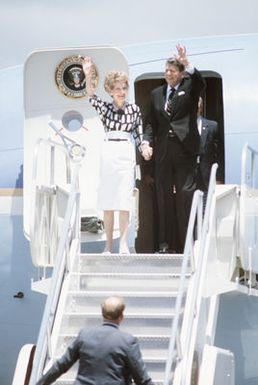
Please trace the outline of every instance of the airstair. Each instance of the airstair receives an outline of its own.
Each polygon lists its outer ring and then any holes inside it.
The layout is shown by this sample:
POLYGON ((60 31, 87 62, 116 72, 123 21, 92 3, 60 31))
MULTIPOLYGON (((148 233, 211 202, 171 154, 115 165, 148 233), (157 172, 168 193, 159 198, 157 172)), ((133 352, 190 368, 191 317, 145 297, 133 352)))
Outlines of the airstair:
MULTIPOLYGON (((64 151, 68 156, 63 158, 70 171, 64 174, 73 176, 69 183, 68 179, 61 187, 53 185, 53 180, 45 185, 37 180, 37 171, 39 159, 35 161, 36 168, 33 173, 35 202, 41 202, 34 212, 32 226, 34 238, 30 240, 34 263, 42 270, 42 280, 33 283, 34 290, 49 291, 35 354, 30 384, 34 384, 44 368, 49 367, 54 360, 62 355, 68 345, 75 337, 82 327, 90 327, 101 323, 100 303, 109 295, 122 295, 126 304, 125 319, 121 327, 138 338, 146 367, 154 382, 158 384, 163 383, 165 370, 170 352, 171 335, 173 320, 176 319, 177 328, 181 328, 188 283, 192 273, 192 262, 194 250, 193 234, 196 226, 196 239, 200 234, 202 215, 202 205, 197 203, 203 193, 198 192, 194 200, 194 208, 190 223, 191 230, 188 236, 188 251, 186 255, 156 254, 139 254, 133 253, 126 255, 112 254, 80 253, 80 232, 79 187, 78 180, 80 165, 71 158, 70 165, 68 161, 70 148, 58 145, 51 141, 39 140, 37 154, 41 154, 40 147, 46 147, 50 153, 64 151), (45 276, 45 268, 54 266, 52 277, 45 276), (59 240, 54 243, 56 249, 47 245, 54 235, 59 240), (70 192, 65 192, 64 184, 70 187, 70 192), (56 224, 53 218, 53 213, 58 217, 56 224), (195 226, 196 217, 199 225, 195 226)), ((72 384, 75 377, 76 365, 58 380, 57 384, 72 384)), ((48 175, 54 175, 53 171, 48 175)))
MULTIPOLYGON (((196 191, 194 196, 185 246, 183 255, 160 254, 133 254, 124 255, 114 254, 80 253, 80 193, 78 181, 79 169, 79 162, 74 162, 71 167, 73 177, 69 185, 70 191, 65 192, 64 188, 52 187, 53 194, 49 194, 50 186, 40 186, 40 194, 47 195, 49 199, 44 199, 49 217, 53 212, 58 213, 58 221, 54 226, 51 220, 41 221, 46 239, 55 231, 58 239, 56 251, 44 244, 39 255, 33 241, 34 261, 43 272, 42 279, 34 286, 38 290, 41 285, 48 292, 48 296, 35 353, 29 385, 34 385, 42 373, 62 354, 81 328, 94 326, 101 323, 100 306, 103 299, 110 295, 120 295, 124 297, 126 305, 125 318, 120 328, 138 337, 144 361, 148 371, 155 384, 174 385, 234 385, 234 354, 230 351, 215 346, 215 339, 219 294, 233 290, 239 290, 247 294, 255 294, 252 279, 257 269, 252 263, 252 251, 256 244, 256 234, 246 243, 241 242, 239 231, 246 228, 245 223, 250 220, 256 222, 256 190, 253 180, 253 163, 257 153, 247 145, 243 152, 245 168, 247 155, 251 152, 251 171, 241 172, 248 178, 242 181, 242 195, 238 186, 216 186, 215 181, 217 164, 213 166, 211 176, 206 208, 203 217, 202 192, 196 191), (46 267, 53 266, 53 273, 51 277, 44 276, 46 267), (246 207, 244 215, 240 215, 242 206, 246 207), (244 284, 239 280, 244 276, 244 284)), ((71 369, 56 381, 57 384, 73 384, 77 368, 75 364, 71 369)), ((56 144, 52 142, 47 144, 52 151, 56 144)), ((36 222, 39 215, 34 215, 36 222)))
MULTIPOLYGON (((171 323, 175 314, 175 304, 179 286, 182 255, 143 255, 139 254, 123 255, 111 255, 107 256, 90 254, 79 254, 67 279, 67 290, 56 314, 60 313, 60 324, 56 333, 58 335, 54 358, 59 357, 71 341, 82 327, 91 327, 101 323, 100 304, 105 297, 116 294, 124 297, 126 305, 125 319, 121 325, 122 329, 138 337, 144 359, 147 369, 155 383, 162 383, 167 359, 171 328, 171 323)), ((76 367, 57 382, 59 384, 73 384, 76 367)))

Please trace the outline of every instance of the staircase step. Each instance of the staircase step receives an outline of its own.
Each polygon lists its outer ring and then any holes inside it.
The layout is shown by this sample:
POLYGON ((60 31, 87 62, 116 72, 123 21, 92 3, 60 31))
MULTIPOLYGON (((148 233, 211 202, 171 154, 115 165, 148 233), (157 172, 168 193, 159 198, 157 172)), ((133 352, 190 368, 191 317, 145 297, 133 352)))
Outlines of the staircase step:
MULTIPOLYGON (((138 273, 89 273, 71 274, 70 279, 70 290, 85 290, 89 291, 118 290, 135 292, 133 291, 141 291, 141 293, 148 292, 149 290, 157 292, 160 291, 173 291, 178 290, 181 275, 172 273, 163 273, 165 274, 158 273, 154 274, 142 273, 136 272, 138 273)), ((185 280, 185 286, 187 286, 187 280, 185 280)))
MULTIPOLYGON (((138 339, 142 354, 146 358, 147 357, 158 362, 162 357, 162 361, 167 358, 169 342, 170 338, 170 334, 168 333, 165 335, 149 335, 147 336, 143 334, 140 335, 136 333, 134 335, 138 338, 138 339)), ((72 342, 76 337, 78 333, 67 335, 60 335, 58 340, 57 347, 56 351, 58 352, 58 356, 56 358, 60 357, 64 353, 66 349, 72 342)), ((122 329, 126 331, 126 329, 122 329)))
POLYGON ((99 273, 104 272, 121 272, 128 273, 132 272, 155 273, 180 273, 183 258, 182 254, 130 254, 126 255, 112 254, 108 255, 100 254, 80 254, 76 260, 72 270, 83 273, 95 272, 99 273))
POLYGON ((121 291, 114 291, 109 291, 87 292, 83 291, 77 292, 69 292, 67 296, 66 307, 66 312, 81 313, 93 313, 100 314, 100 305, 107 296, 114 295, 120 295, 124 298, 126 305, 126 312, 131 313, 144 315, 145 313, 154 315, 165 314, 172 315, 177 295, 177 292, 155 292, 149 291, 148 293, 121 291))
MULTIPOLYGON (((130 319, 130 323, 131 323, 139 318, 142 319, 146 320, 150 319, 154 320, 155 319, 167 319, 171 320, 171 318, 174 314, 174 313, 173 309, 170 309, 170 312, 166 312, 162 313, 160 311, 157 315, 156 311, 155 313, 151 312, 147 313, 146 311, 142 312, 137 312, 133 313, 132 311, 125 311, 124 313, 126 317, 126 319, 130 319)), ((84 320, 90 319, 88 321, 94 325, 96 325, 96 322, 101 324, 102 319, 99 313, 93 312, 88 312, 86 308, 84 312, 76 312, 78 311, 70 312, 64 312, 64 319, 73 317, 76 318, 84 318, 84 320)), ((126 322, 126 320, 123 320, 123 326, 126 322)))
MULTIPOLYGON (((55 383, 57 385, 74 385, 74 379, 57 379, 55 383)), ((164 381, 164 380, 160 378, 155 380, 153 377, 154 376, 151 376, 153 384, 156 385, 163 385, 164 381)))
MULTIPOLYGON (((101 310, 101 304, 108 296, 119 295, 123 297, 126 305, 125 314, 121 329, 137 337, 147 370, 155 385, 163 385, 166 362, 168 357, 169 344, 173 319, 175 315, 175 306, 180 284, 180 277, 183 255, 179 254, 130 254, 126 255, 112 254, 108 255, 100 254, 79 254, 68 277, 69 286, 64 306, 64 311, 60 319, 59 334, 56 343, 54 355, 57 359, 62 355, 81 329, 85 327, 90 328, 102 323, 101 310)), ((73 385, 79 363, 76 363, 69 371, 55 382, 60 385, 73 385)), ((188 279, 191 275, 191 270, 189 265, 184 286, 182 309, 179 315, 179 323, 181 324, 188 283, 188 279)))
MULTIPOLYGON (((150 376, 155 384, 163 379, 165 370, 165 362, 163 361, 158 362, 154 362, 146 360, 147 361, 144 360, 147 371, 150 376)), ((68 384, 74 384, 74 380, 76 375, 78 366, 78 362, 72 366, 73 367, 59 378, 55 383, 60 385, 63 384, 67 385, 68 384), (65 381, 71 381, 69 382, 63 382, 65 381)))
MULTIPOLYGON (((56 380, 55 384, 60 385, 74 385, 74 380, 68 380, 64 379, 64 380, 59 379, 57 380, 56 380)), ((153 382, 156 385, 163 385, 164 381, 165 380, 153 380, 153 376, 152 378, 153 382)))
MULTIPOLYGON (((151 352, 146 352, 142 351, 142 355, 145 365, 160 365, 164 366, 168 357, 167 358, 167 354, 161 354, 161 352, 159 351, 154 350, 151 352), (151 354, 152 353, 154 354, 151 354)), ((61 357, 61 354, 59 357, 59 354, 56 358, 55 356, 54 359, 57 359, 61 357)), ((168 352, 163 352, 166 353, 168 352)))
MULTIPOLYGON (((158 335, 169 335, 174 314, 173 308, 171 309, 169 315, 168 313, 158 314, 148 313, 150 314, 135 314, 125 313, 125 317, 122 325, 122 329, 132 334, 138 334, 141 330, 141 334, 157 336, 158 335)), ((66 313, 63 318, 61 326, 60 333, 64 335, 76 334, 84 327, 90 328, 102 323, 102 321, 99 315, 89 316, 89 314, 83 313, 66 313)))

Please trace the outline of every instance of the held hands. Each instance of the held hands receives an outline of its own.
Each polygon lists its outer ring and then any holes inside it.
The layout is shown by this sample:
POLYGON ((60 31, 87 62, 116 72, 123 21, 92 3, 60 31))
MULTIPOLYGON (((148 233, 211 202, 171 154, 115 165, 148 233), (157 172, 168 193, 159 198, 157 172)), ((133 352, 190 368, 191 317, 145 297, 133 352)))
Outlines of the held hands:
POLYGON ((148 143, 145 143, 141 145, 141 150, 143 158, 147 161, 151 159, 153 152, 152 146, 151 148, 148 143))

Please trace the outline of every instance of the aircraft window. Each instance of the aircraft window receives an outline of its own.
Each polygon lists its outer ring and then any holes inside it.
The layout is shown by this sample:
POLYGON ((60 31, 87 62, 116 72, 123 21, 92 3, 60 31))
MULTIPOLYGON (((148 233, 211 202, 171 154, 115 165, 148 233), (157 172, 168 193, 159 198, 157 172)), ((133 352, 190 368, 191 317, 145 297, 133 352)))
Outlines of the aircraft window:
POLYGON ((83 116, 77 111, 73 111, 68 111, 63 115, 62 119, 62 123, 63 127, 67 129, 68 131, 73 132, 78 131, 83 125, 83 116))

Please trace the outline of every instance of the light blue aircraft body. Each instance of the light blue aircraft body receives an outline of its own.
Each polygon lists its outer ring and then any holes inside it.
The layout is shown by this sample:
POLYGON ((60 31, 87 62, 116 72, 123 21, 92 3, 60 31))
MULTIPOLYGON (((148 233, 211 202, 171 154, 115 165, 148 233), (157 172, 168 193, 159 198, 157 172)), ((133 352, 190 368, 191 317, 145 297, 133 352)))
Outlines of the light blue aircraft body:
MULTIPOLYGON (((30 197, 23 190, 29 187, 29 175, 25 187, 24 166, 29 167, 33 151, 33 143, 27 143, 26 120, 31 111, 25 108, 29 97, 37 98, 37 90, 41 92, 45 75, 51 71, 67 56, 91 53, 98 67, 103 63, 103 70, 108 60, 110 69, 113 60, 104 54, 110 50, 106 45, 101 53, 101 45, 91 47, 92 41, 87 44, 87 35, 78 43, 51 49, 33 46, 31 53, 27 52, 27 59, 21 60, 22 64, 13 62, 11 66, 3 66, 0 70, 0 109, 1 121, 0 168, 0 242, 1 246, 0 269, 0 357, 0 385, 11 385, 15 365, 20 348, 26 343, 36 343, 45 301, 45 295, 31 291, 31 280, 38 280, 38 270, 32 263, 28 238, 29 206, 30 197), (33 79, 39 79, 39 88, 34 82, 33 95, 26 94, 31 74, 29 67, 32 59, 40 56, 44 59, 47 54, 49 59, 33 79), (24 149, 30 153, 25 154, 24 149)), ((238 35, 212 36, 180 39, 180 43, 186 46, 191 63, 199 69, 206 80, 206 111, 207 117, 218 121, 220 133, 220 152, 219 167, 220 179, 227 184, 240 184, 241 151, 245 143, 249 143, 253 148, 258 149, 258 126, 257 122, 258 100, 258 34, 238 35)), ((147 106, 150 89, 162 80, 165 61, 173 52, 175 46, 178 42, 177 38, 163 39, 164 40, 139 44, 115 44, 115 51, 119 52, 117 63, 114 58, 114 67, 119 62, 129 73, 130 81, 129 99, 138 103, 144 111, 147 106)), ((87 121, 89 108, 86 97, 78 102, 59 97, 64 100, 50 118, 59 126, 60 118, 52 119, 56 112, 60 111, 62 105, 62 115, 66 110, 77 109, 83 116, 85 104, 85 117, 87 121)), ((258 379, 257 366, 254 359, 250 369, 254 378, 258 379)), ((247 378, 242 378, 236 385, 253 385, 247 378)), ((56 137, 45 121, 47 133, 46 137, 56 137)), ((257 303, 250 299, 246 305, 256 309, 257 303)), ((238 297, 240 312, 245 305, 238 297)), ((227 298, 221 307, 227 312, 227 298)), ((100 78, 99 92, 105 94, 101 89, 103 78, 100 78)), ((242 349, 248 349, 248 337, 242 349)), ((223 331, 217 337, 222 340, 223 331)), ((230 331, 225 330, 225 339, 230 331)), ((85 210, 89 209, 85 201, 85 210)), ((80 136, 76 136, 76 140, 80 140, 80 136)), ((42 135, 36 135, 33 140, 42 135)), ((112 45, 108 44, 112 52, 112 45)), ((54 73, 51 80, 54 82, 54 73)), ((68 134, 73 138, 73 133, 68 134)), ((83 132, 84 137, 88 134, 83 132)))

